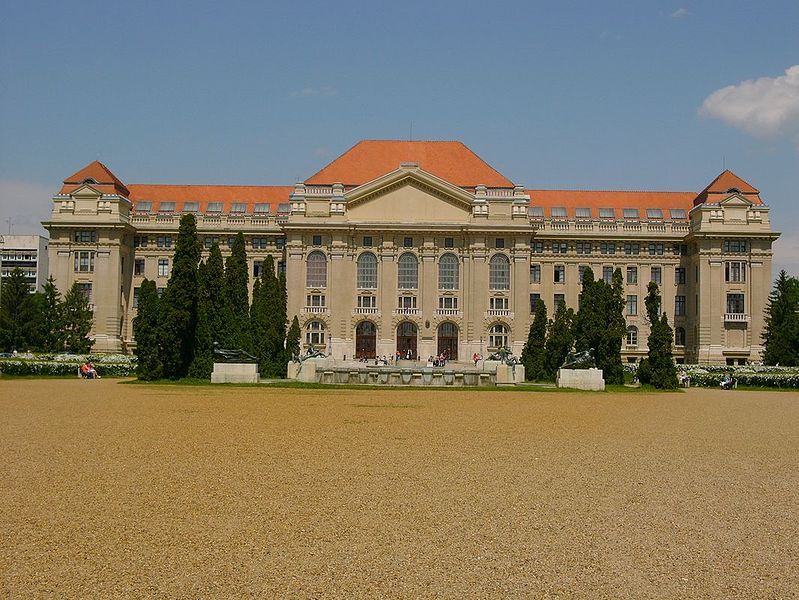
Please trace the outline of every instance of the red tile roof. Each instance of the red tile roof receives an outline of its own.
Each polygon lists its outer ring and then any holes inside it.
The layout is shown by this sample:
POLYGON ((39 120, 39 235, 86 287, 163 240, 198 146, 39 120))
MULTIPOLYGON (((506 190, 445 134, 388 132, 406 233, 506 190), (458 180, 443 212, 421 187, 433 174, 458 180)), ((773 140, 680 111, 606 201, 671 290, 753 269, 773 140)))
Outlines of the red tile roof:
MULTIPOLYGON (((64 180, 64 188, 62 188, 62 193, 69 193, 63 191, 68 187, 73 191, 77 185, 82 184, 85 180, 90 179, 94 180, 98 184, 106 184, 112 186, 115 191, 107 193, 118 193, 124 196, 128 196, 128 189, 106 166, 96 160, 78 171, 64 180)), ((102 191, 106 193, 104 188, 102 191)))
POLYGON ((696 192, 614 191, 559 190, 526 190, 530 197, 530 206, 546 207, 545 216, 550 218, 550 211, 552 207, 562 207, 567 209, 568 218, 575 218, 575 208, 590 208, 594 219, 599 218, 599 208, 615 208, 617 220, 622 218, 622 208, 638 208, 641 214, 641 219, 646 219, 646 208, 658 208, 662 210, 664 219, 669 219, 668 209, 684 209, 686 213, 693 207, 693 201, 696 197, 696 192))
POLYGON ((266 203, 270 205, 272 214, 277 212, 278 204, 288 202, 289 195, 294 190, 293 186, 251 186, 229 185, 170 185, 148 184, 129 184, 130 194, 129 198, 135 205, 142 201, 152 201, 152 206, 150 212, 158 212, 161 202, 176 202, 175 212, 181 212, 184 202, 199 202, 199 212, 205 212, 209 203, 216 202, 223 203, 222 212, 229 212, 233 203, 245 203, 247 207, 247 213, 252 213, 254 205, 258 203, 266 203))
POLYGON ((714 202, 721 200, 729 194, 731 190, 737 190, 749 200, 756 204, 762 204, 758 190, 729 170, 725 170, 717 177, 696 197, 695 204, 699 204, 705 202, 714 202), (713 198, 714 195, 723 195, 723 197, 713 198))
POLYGON ((480 184, 495 188, 513 188, 513 183, 489 165, 462 143, 457 141, 417 141, 365 140, 358 143, 304 182, 310 185, 326 185, 341 183, 348 187, 358 186, 399 168, 402 163, 417 163, 422 169, 439 177, 459 187, 470 188, 480 184))

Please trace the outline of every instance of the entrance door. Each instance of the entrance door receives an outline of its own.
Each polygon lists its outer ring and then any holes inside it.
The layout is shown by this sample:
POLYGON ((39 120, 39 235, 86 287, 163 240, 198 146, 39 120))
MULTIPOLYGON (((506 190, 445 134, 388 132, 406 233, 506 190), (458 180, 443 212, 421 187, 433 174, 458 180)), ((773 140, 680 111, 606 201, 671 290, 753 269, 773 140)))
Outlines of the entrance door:
POLYGON ((406 358, 410 351, 410 357, 415 360, 417 357, 417 327, 413 322, 407 321, 402 321, 397 328, 397 348, 402 358, 406 358))
POLYGON ((438 340, 437 351, 439 355, 445 354, 448 360, 457 360, 458 356, 458 328, 454 323, 448 322, 442 322, 438 328, 438 340))
POLYGON ((376 354, 376 325, 370 321, 361 321, 356 327, 356 358, 375 358, 376 354))

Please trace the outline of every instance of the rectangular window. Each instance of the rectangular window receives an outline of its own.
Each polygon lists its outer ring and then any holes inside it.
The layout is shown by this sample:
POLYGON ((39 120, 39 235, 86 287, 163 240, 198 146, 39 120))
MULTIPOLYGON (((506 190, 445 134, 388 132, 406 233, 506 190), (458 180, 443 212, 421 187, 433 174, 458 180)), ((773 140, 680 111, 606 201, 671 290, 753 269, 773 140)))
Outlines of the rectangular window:
POLYGON ((489 300, 489 306, 491 310, 508 310, 509 303, 509 299, 505 297, 491 297, 489 300))
POLYGON ((725 278, 726 282, 732 282, 737 283, 746 281, 745 275, 746 275, 746 262, 733 261, 735 262, 725 262, 725 278))
POLYGON ((686 283, 686 268, 682 267, 675 267, 675 285, 681 285, 686 283))
POLYGON ((560 242, 554 241, 552 243, 552 253, 559 254, 566 254, 568 251, 568 243, 564 241, 560 242))
POLYGON ((134 260, 134 275, 139 276, 144 275, 145 271, 145 258, 138 258, 134 260))
POLYGON ((260 277, 262 273, 263 269, 263 261, 258 260, 253 262, 253 277, 256 278, 260 277))
POLYGON ((603 281, 608 284, 612 284, 613 274, 614 270, 612 266, 603 266, 603 281))
POLYGON ((530 310, 531 314, 535 312, 537 304, 540 299, 540 294, 538 293, 531 293, 530 296, 530 310))
POLYGON ((727 313, 743 314, 745 312, 744 301, 744 294, 736 293, 734 294, 727 294, 727 313))
POLYGON ((236 237, 228 237, 227 240, 227 247, 230 249, 232 249, 235 243, 236 237))
POLYGON ((567 209, 564 207, 551 207, 551 217, 554 219, 567 219, 567 209))
POLYGON ((648 243, 648 252, 650 256, 659 256, 664 254, 664 244, 660 243, 648 243))
POLYGON ((495 241, 495 248, 497 249, 501 249, 505 248, 505 239, 503 238, 496 238, 495 241))
POLYGON ((447 248, 454 248, 454 238, 450 237, 446 237, 444 240, 444 247, 447 248))
POLYGON ((627 284, 637 284, 638 280, 638 268, 635 266, 628 266, 626 270, 627 278, 627 284))
POLYGON ((312 245, 316 246, 320 246, 322 243, 322 236, 320 235, 313 235, 312 238, 312 245))
POLYGON ((286 265, 285 261, 281 260, 277 262, 277 272, 278 276, 285 276, 286 274, 286 265))
POLYGON ((601 254, 615 255, 616 251, 616 244, 613 242, 600 242, 600 250, 601 254))
POLYGON ((458 307, 458 298, 454 296, 443 296, 439 298, 439 309, 449 309, 456 310, 458 307))
POLYGON ((133 292, 133 306, 134 308, 138 306, 139 293, 140 289, 139 287, 134 287, 133 292))
POLYGON ((158 277, 169 277, 169 259, 165 258, 158 258, 158 277))
POLYGON ((403 245, 405 248, 409 248, 413 247, 413 238, 411 237, 405 237, 403 240, 403 245))
POLYGON ((592 246, 593 246, 592 242, 576 242, 576 253, 579 254, 590 255, 592 252, 592 246))
POLYGON ((230 214, 234 215, 238 215, 246 213, 246 203, 237 202, 231 204, 230 214))
POLYGON ((638 255, 640 252, 640 243, 624 243, 624 253, 627 255, 638 255))
POLYGON ((416 296, 398 296, 398 309, 413 309, 417 308, 417 300, 416 296))
POLYGON ((306 296, 306 307, 326 307, 326 299, 325 295, 315 294, 311 294, 306 296))
POLYGON ((74 242, 83 243, 97 243, 97 232, 94 230, 76 230, 74 233, 74 242))
POLYGON ((675 316, 685 316, 686 312, 686 296, 682 295, 676 295, 675 298, 675 316))
POLYGON ((575 208, 575 218, 582 220, 590 220, 592 217, 592 213, 591 208, 575 208))
POLYGON ((152 201, 137 201, 133 210, 137 213, 141 213, 142 214, 150 212, 152 205, 152 201))
POLYGON ((376 308, 376 296, 366 295, 359 295, 357 299, 357 306, 360 308, 376 308))
POLYGON ((647 219, 654 220, 663 220, 663 214, 662 209, 656 208, 646 208, 647 219))
POLYGON ((266 203, 255 203, 254 208, 253 216, 263 218, 270 214, 271 210, 270 204, 266 203))
MULTIPOLYGON (((206 208, 206 214, 217 214, 222 212, 223 208, 223 202, 209 202, 206 208)), ((185 211, 185 206, 184 209, 185 211)))
POLYGON ((685 220, 687 217, 685 209, 670 209, 670 216, 672 220, 685 220))
POLYGON ((210 236, 206 236, 204 239, 204 246, 206 249, 210 249, 214 244, 219 244, 219 238, 215 236, 214 237, 210 236))
POLYGON ((544 211, 543 207, 537 206, 529 206, 528 209, 528 217, 532 219, 544 219, 544 211))
POLYGON ((637 302, 638 298, 637 295, 627 295, 626 304, 626 314, 629 316, 633 316, 637 315, 637 307, 638 303, 637 302))
POLYGON ((134 237, 134 248, 146 248, 148 245, 148 235, 138 235, 134 237))
POLYGON ((251 241, 252 249, 266 249, 268 244, 268 238, 264 237, 254 237, 251 241))
POLYGON ((540 283, 541 279, 541 264, 530 264, 530 283, 540 283))
POLYGON ((285 238, 276 238, 275 242, 277 249, 283 249, 285 246, 285 238))
POLYGON ((623 218, 626 220, 639 220, 640 216, 639 209, 637 208, 623 208, 623 218))
POLYGON ((175 201, 166 201, 160 202, 159 209, 159 213, 174 213, 176 205, 175 201))
POLYGON ((531 241, 530 248, 532 253, 539 254, 543 253, 544 251, 544 246, 543 241, 531 241))
POLYGON ((159 248, 172 248, 172 236, 168 235, 159 235, 156 239, 156 246, 159 248))
POLYGON ((565 265, 555 265, 554 268, 554 279, 553 279, 555 283, 565 283, 565 265))
POLYGON ((615 208, 599 208, 599 218, 605 220, 611 220, 615 219, 615 208))
POLYGON ((688 254, 688 248, 687 244, 674 243, 672 251, 674 255, 687 256, 688 254))
POLYGON ((195 213, 199 211, 199 202, 184 202, 183 207, 183 213, 195 213))
POLYGON ((650 270, 650 281, 654 282, 660 286, 662 283, 662 268, 658 266, 652 266, 650 270))
POLYGON ((94 272, 94 268, 95 252, 91 251, 76 251, 74 254, 74 272, 94 272))
POLYGON ((747 242, 744 240, 723 240, 723 251, 726 253, 743 253, 747 252, 747 242))
POLYGON ((364 236, 362 242, 363 247, 372 247, 373 243, 372 238, 372 236, 364 236))
POLYGON ((578 279, 579 283, 583 283, 584 272, 588 267, 584 265, 579 265, 578 268, 578 279))
POLYGON ((92 285, 93 284, 89 283, 82 282, 77 284, 79 291, 85 296, 87 303, 92 304, 92 285))
POLYGON ((556 310, 563 304, 565 304, 565 295, 563 294, 554 294, 554 311, 558 311, 556 310))

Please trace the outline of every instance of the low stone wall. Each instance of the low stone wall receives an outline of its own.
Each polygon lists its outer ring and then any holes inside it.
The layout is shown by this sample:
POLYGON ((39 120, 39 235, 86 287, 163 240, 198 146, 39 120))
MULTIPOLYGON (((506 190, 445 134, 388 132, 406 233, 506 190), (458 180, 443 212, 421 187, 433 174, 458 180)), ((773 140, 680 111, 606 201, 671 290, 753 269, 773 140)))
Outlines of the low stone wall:
POLYGON ((596 391, 601 391, 605 389, 605 384, 602 369, 592 368, 590 369, 559 369, 556 383, 558 388, 566 388, 596 391))
POLYGON ((258 365, 254 363, 214 363, 211 379, 211 383, 259 383, 258 365))

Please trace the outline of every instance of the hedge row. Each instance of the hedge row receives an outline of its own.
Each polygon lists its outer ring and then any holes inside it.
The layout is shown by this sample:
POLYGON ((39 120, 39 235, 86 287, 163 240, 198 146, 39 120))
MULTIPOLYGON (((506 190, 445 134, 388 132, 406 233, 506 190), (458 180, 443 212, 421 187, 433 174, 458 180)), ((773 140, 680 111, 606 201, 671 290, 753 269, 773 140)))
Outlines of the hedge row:
MULTIPOLYGON (((737 381, 739 385, 773 388, 789 388, 794 389, 799 388, 799 374, 772 373, 737 372, 731 374, 737 381)), ((691 372, 687 373, 692 386, 709 387, 718 387, 725 373, 709 373, 691 372)), ((729 368, 726 373, 730 373, 729 368)))
MULTIPOLYGON (((33 359, 3 358, 0 361, 0 374, 16 376, 77 376, 78 369, 83 362, 49 361, 33 359)), ((100 376, 121 377, 135 375, 135 361, 118 362, 114 363, 98 361, 94 363, 100 376)))

